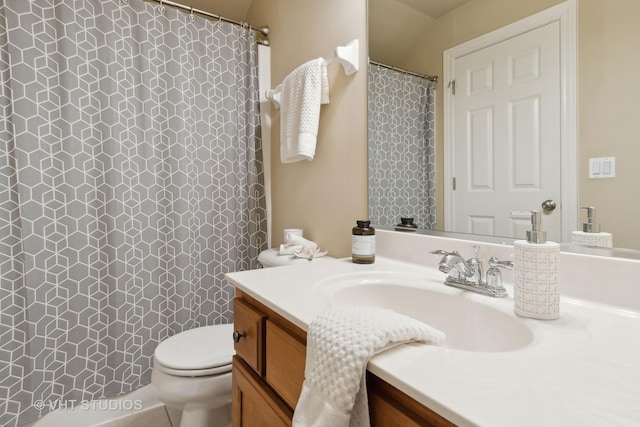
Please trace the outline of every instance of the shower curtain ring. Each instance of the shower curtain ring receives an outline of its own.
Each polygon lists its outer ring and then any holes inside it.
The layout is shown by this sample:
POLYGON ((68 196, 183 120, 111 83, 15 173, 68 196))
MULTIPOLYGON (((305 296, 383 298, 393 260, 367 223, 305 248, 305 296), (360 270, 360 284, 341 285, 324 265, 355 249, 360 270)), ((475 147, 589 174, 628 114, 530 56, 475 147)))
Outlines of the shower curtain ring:
POLYGON ((195 21, 194 9, 195 8, 191 7, 189 18, 190 21, 193 22, 195 21))
POLYGON ((165 8, 163 4, 163 1, 165 0, 159 0, 160 5, 157 7, 157 11, 161 14, 163 14, 165 12, 165 8))
POLYGON ((247 23, 241 22, 242 31, 242 35, 246 35, 247 33, 247 29, 245 25, 250 25, 247 23))
POLYGON ((224 25, 222 21, 221 15, 220 17, 219 15, 218 20, 217 27, 221 30, 223 29, 224 25))
POLYGON ((124 5, 125 3, 125 5, 129 3, 129 0, 121 0, 124 5))

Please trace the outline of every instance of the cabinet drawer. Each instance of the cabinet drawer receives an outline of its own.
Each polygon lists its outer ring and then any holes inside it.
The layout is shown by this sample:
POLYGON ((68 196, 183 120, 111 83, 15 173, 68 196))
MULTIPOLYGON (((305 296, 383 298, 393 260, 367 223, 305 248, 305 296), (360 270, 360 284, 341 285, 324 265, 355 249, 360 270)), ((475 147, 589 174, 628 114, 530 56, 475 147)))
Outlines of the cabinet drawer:
POLYGON ((261 376, 264 376, 264 328, 266 315, 254 307, 237 298, 234 300, 234 348, 237 355, 239 356, 261 376))
POLYGON ((267 319, 266 326, 266 381, 280 396, 290 408, 294 409, 300 395, 303 382, 306 356, 306 343, 301 342, 271 321, 267 319))

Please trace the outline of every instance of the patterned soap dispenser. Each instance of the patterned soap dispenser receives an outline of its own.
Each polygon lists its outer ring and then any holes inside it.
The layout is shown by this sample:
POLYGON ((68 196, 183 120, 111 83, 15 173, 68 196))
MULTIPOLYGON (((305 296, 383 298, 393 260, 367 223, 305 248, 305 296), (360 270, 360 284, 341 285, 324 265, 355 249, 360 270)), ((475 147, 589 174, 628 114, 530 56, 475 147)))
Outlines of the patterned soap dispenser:
POLYGON ((560 247, 558 243, 546 241, 546 232, 541 231, 541 213, 535 210, 530 212, 532 229, 526 233, 526 240, 518 240, 514 242, 514 310, 516 314, 527 317, 539 319, 555 319, 559 317, 559 304, 560 300, 559 285, 559 269, 560 247))
POLYGON ((585 210, 587 214, 587 222, 583 224, 583 231, 574 231, 572 234, 572 243, 578 245, 611 248, 613 245, 612 233, 600 232, 600 225, 596 223, 596 207, 582 207, 581 210, 585 210))

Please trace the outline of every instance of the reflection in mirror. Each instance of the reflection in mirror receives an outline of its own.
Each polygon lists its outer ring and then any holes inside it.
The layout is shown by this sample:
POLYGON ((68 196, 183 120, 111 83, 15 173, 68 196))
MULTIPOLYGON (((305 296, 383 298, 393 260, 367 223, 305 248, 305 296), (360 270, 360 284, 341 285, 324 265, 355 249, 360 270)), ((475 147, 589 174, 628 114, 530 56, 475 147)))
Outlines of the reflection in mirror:
POLYGON ((370 63, 368 71, 368 113, 369 117, 368 138, 368 159, 369 219, 375 224, 391 225, 401 222, 398 216, 414 218, 414 224, 424 229, 434 229, 436 225, 435 198, 435 84, 430 77, 412 74, 375 63, 370 63))
POLYGON ((573 67, 575 46, 565 40, 570 31, 567 6, 560 5, 457 46, 444 52, 445 79, 452 82, 451 88, 443 91, 446 126, 444 130, 445 230, 470 233, 522 238, 531 227, 530 215, 514 215, 513 212, 532 211, 543 212, 541 227, 551 241, 558 242, 570 236, 569 231, 576 229, 575 218, 575 171, 570 171, 576 163, 574 127, 566 126, 562 133, 562 119, 571 124, 574 101, 573 67), (561 61, 561 52, 567 52, 565 60, 561 61), (449 184, 455 180, 456 188, 449 184))
MULTIPOLYGON (((577 131, 578 147, 576 183, 579 191, 574 196, 579 206, 596 206, 602 231, 612 233, 614 248, 640 249, 640 229, 637 225, 637 215, 640 211, 640 198, 631 195, 640 180, 640 170, 635 165, 640 157, 640 145, 632 142, 640 132, 637 102, 640 97, 640 87, 636 77, 640 72, 640 50, 636 49, 640 36, 640 27, 633 21, 640 13, 640 3, 636 0, 574 0, 577 7, 577 82, 577 131), (602 179, 594 176, 590 160, 615 158, 615 177, 602 179)), ((485 34, 562 3, 557 0, 534 0, 527 2, 506 2, 498 0, 369 0, 369 60, 418 73, 443 77, 443 52, 485 34)), ((439 81, 435 87, 434 136, 424 134, 435 141, 433 155, 424 154, 428 171, 415 171, 408 166, 425 163, 418 151, 407 149, 411 145, 393 141, 393 145, 403 149, 405 154, 395 153, 385 162, 380 153, 380 140, 368 149, 378 157, 370 163, 369 172, 371 217, 373 222, 385 226, 396 226, 402 216, 415 216, 420 229, 444 230, 444 167, 446 160, 444 156, 443 95, 448 89, 447 82, 439 81), (381 202, 375 198, 384 193, 374 185, 390 185, 398 177, 411 177, 433 174, 434 184, 427 181, 426 188, 434 188, 434 192, 423 190, 417 193, 416 180, 395 189, 398 201, 387 195, 376 212, 371 206, 381 202), (406 204, 405 197, 426 208, 419 211, 406 204)), ((403 119, 402 113, 394 121, 385 123, 371 117, 369 127, 372 137, 381 130, 388 131, 403 119)), ((586 213, 576 210, 573 220, 578 232, 587 221, 586 213)), ((375 101, 369 98, 369 109, 384 110, 379 97, 375 101)), ((561 234, 570 237, 562 242, 569 243, 573 234, 570 228, 561 234)), ((422 143, 428 147, 429 141, 422 143)))

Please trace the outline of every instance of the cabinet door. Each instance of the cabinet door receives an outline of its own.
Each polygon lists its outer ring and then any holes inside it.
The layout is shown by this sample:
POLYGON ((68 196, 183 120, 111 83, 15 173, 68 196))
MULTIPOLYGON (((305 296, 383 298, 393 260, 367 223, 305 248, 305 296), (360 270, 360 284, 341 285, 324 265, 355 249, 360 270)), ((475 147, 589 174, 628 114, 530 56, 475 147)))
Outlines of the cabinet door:
POLYGON ((235 352, 257 372, 260 376, 264 376, 264 324, 266 320, 266 315, 254 307, 237 298, 234 301, 234 340, 236 341, 234 346, 235 352))
POLYGON ((267 319, 266 326, 266 381, 282 398, 290 408, 295 408, 300 395, 304 378, 306 355, 306 344, 301 342, 271 321, 267 319))
POLYGON ((372 427, 455 427, 455 425, 396 389, 387 383, 371 373, 367 372, 367 387, 370 418, 372 427))
POLYGON ((290 427, 293 414, 278 398, 243 361, 234 355, 233 368, 232 417, 232 427, 290 427))

